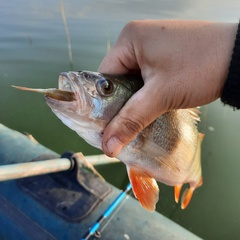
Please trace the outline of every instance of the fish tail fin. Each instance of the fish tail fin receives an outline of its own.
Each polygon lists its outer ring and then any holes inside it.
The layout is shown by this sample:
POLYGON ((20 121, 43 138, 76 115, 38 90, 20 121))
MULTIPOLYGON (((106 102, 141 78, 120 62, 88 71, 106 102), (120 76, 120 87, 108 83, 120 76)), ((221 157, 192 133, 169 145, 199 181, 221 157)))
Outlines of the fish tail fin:
POLYGON ((150 176, 147 172, 141 169, 134 166, 127 166, 128 173, 129 177, 133 190, 133 192, 135 196, 139 201, 144 208, 149 211, 153 211, 155 210, 155 206, 158 200, 159 190, 156 180, 150 176))

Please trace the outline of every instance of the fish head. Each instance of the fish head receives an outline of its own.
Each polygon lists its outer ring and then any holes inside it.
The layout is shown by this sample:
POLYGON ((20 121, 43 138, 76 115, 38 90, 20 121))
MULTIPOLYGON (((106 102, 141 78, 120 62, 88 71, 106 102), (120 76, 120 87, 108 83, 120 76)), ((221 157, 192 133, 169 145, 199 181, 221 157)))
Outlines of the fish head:
POLYGON ((56 115, 63 123, 76 132, 89 143, 94 146, 101 149, 102 134, 106 126, 110 121, 118 112, 136 89, 135 84, 129 81, 120 80, 118 76, 105 75, 97 72, 83 71, 77 72, 64 72, 60 74, 58 83, 59 89, 68 92, 74 92, 75 98, 70 101, 62 101, 46 94, 45 98, 48 105, 56 115))

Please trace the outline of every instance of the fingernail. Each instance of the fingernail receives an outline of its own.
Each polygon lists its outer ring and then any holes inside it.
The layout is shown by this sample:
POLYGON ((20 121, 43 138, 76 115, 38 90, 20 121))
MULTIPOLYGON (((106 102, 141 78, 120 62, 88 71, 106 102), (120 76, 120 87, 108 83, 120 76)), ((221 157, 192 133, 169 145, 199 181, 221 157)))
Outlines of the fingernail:
POLYGON ((116 137, 112 137, 107 141, 106 146, 107 148, 110 156, 115 157, 120 153, 123 148, 122 144, 119 141, 116 137))

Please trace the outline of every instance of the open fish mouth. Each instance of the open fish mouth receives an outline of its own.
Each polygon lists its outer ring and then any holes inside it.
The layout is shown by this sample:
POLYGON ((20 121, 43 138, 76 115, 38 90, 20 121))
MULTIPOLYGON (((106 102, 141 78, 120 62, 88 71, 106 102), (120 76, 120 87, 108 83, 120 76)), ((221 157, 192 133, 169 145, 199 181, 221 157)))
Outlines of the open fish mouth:
POLYGON ((72 92, 72 93, 76 92, 76 90, 74 86, 74 84, 70 77, 69 78, 69 74, 66 72, 62 72, 64 73, 60 73, 58 83, 59 90, 62 90, 68 92, 72 92))
POLYGON ((58 85, 59 91, 61 91, 65 92, 67 100, 67 101, 71 102, 75 101, 79 109, 83 107, 83 97, 84 99, 83 89, 81 88, 81 84, 79 84, 79 80, 77 74, 77 72, 63 72, 59 74, 58 85))

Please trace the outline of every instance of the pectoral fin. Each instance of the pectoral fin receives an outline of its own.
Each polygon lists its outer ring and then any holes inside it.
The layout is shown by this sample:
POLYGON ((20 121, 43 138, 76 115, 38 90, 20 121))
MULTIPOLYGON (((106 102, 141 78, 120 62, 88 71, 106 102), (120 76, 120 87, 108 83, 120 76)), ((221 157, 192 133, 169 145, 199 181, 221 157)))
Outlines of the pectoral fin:
POLYGON ((167 171, 171 171, 178 172, 180 171, 180 169, 176 160, 164 149, 160 146, 155 143, 146 137, 142 136, 144 137, 144 143, 141 149, 144 152, 149 156, 150 156, 160 163, 167 171))
POLYGON ((134 166, 127 166, 128 173, 129 177, 133 190, 135 196, 139 201, 143 207, 149 211, 153 211, 155 210, 155 206, 158 200, 159 193, 159 189, 156 180, 150 176, 147 172, 141 169, 134 166))

